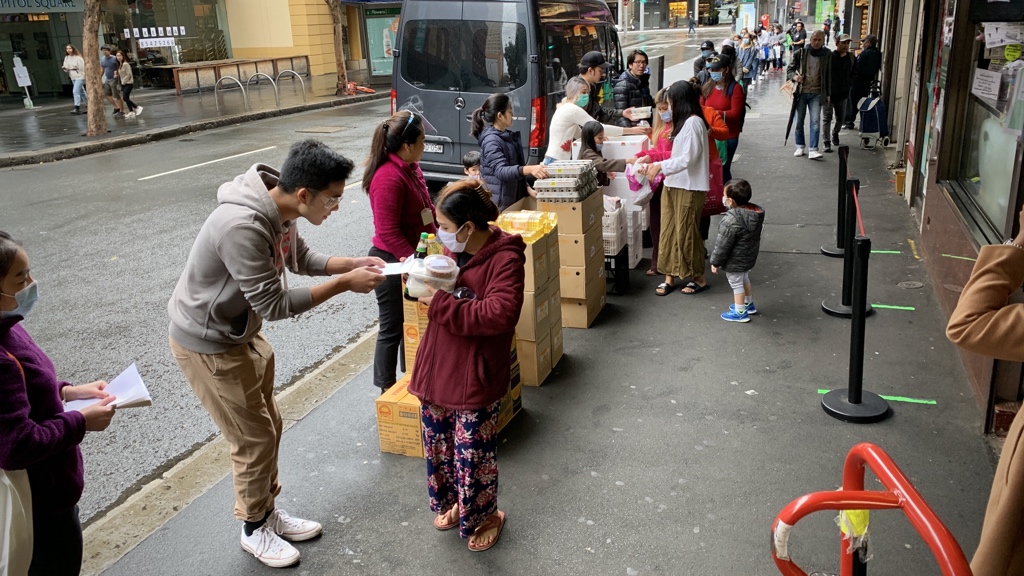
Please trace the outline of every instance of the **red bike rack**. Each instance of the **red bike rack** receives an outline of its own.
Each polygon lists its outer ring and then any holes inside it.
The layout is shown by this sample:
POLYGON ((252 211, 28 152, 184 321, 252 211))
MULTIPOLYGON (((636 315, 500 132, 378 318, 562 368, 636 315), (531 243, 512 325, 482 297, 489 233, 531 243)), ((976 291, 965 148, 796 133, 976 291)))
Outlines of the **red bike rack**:
MULTIPOLYGON (((788 543, 791 530, 800 519, 812 513, 825 510, 869 510, 900 509, 931 550, 944 576, 973 576, 968 561, 954 537, 888 455, 879 447, 870 443, 860 443, 852 448, 846 458, 843 475, 843 486, 841 490, 808 494, 793 501, 780 512, 773 522, 772 557, 780 572, 786 576, 808 576, 791 558, 788 543), (864 490, 865 467, 870 468, 885 487, 884 491, 864 490)), ((866 574, 866 565, 856 559, 847 537, 843 535, 841 539, 840 576, 860 576, 866 574)))

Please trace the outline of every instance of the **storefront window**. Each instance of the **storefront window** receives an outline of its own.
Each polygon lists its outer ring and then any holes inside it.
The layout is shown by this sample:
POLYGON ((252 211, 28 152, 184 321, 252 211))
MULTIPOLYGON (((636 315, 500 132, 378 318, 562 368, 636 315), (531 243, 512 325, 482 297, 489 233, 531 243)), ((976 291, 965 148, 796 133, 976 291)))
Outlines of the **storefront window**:
POLYGON ((393 58, 392 47, 394 46, 399 25, 401 7, 391 8, 368 8, 365 12, 365 19, 367 35, 367 46, 369 55, 370 73, 374 76, 391 76, 393 68, 393 58))
POLYGON ((105 3, 102 15, 104 41, 135 56, 142 67, 226 59, 230 57, 224 0, 139 0, 130 4, 122 0, 119 7, 110 7, 105 3))

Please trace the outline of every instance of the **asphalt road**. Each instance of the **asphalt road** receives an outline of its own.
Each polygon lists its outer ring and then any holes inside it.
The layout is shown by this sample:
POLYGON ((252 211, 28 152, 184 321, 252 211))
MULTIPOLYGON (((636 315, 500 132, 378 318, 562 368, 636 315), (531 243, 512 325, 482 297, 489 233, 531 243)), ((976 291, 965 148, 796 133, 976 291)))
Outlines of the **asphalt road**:
MULTIPOLYGON (((112 378, 135 361, 155 401, 152 408, 122 410, 106 433, 88 435, 83 444, 86 467, 86 490, 80 504, 83 520, 88 520, 169 467, 217 433, 168 352, 166 304, 198 230, 216 204, 216 188, 258 161, 279 167, 293 141, 311 137, 320 139, 360 164, 366 155, 372 132, 389 113, 388 101, 377 101, 324 111, 306 113, 195 134, 185 138, 58 162, 0 171, 0 228, 25 242, 40 289, 40 302, 24 325, 53 360, 62 379, 76 383, 112 378), (318 133, 299 132, 320 127, 336 130, 318 133)), ((373 296, 345 294, 295 319, 265 324, 264 331, 277 350, 277 386, 292 383, 371 328, 378 320, 373 296)), ((334 255, 365 255, 372 235, 372 220, 366 196, 358 188, 359 166, 339 211, 319 227, 300 223, 301 232, 314 249, 334 255)), ((651 55, 667 54, 666 68, 693 57, 701 38, 683 33, 630 34, 623 53, 639 45, 651 55)), ((305 285, 316 280, 292 276, 292 285, 305 285)))

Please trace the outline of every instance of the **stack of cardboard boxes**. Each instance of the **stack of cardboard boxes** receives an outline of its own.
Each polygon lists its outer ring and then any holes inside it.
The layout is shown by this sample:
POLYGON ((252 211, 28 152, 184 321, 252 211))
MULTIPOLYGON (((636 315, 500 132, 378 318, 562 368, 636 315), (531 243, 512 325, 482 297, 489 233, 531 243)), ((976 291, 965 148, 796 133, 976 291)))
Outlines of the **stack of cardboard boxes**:
POLYGON ((540 386, 561 357, 562 341, 562 324, 560 304, 561 295, 559 273, 560 251, 558 240, 558 226, 554 225, 550 229, 522 233, 527 245, 526 254, 524 300, 519 322, 516 329, 517 345, 522 383, 528 386, 540 386))
POLYGON ((571 328, 588 328, 606 304, 606 274, 604 264, 602 222, 604 211, 603 196, 599 191, 578 202, 538 202, 539 210, 558 214, 558 233, 557 240, 560 259, 559 271, 562 325, 571 328))
MULTIPOLYGON (((424 453, 420 419, 420 400, 408 392, 420 342, 428 324, 428 307, 417 300, 405 297, 404 304, 403 342, 405 351, 406 373, 398 382, 376 400, 376 408, 380 451, 424 458, 424 453)), ((520 366, 516 344, 514 339, 510 352, 511 368, 510 387, 501 404, 498 428, 499 432, 522 408, 520 366)))

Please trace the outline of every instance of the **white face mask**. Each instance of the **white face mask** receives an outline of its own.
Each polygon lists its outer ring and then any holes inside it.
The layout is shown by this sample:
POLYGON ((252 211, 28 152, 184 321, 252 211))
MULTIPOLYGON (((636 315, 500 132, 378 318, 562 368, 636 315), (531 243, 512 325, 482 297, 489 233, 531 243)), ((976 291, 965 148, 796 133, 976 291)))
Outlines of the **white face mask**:
POLYGON ((722 200, 723 207, 730 208, 729 202, 729 198, 728 197, 723 195, 722 200))
POLYGON ((468 242, 469 236, 467 236, 466 240, 461 242, 457 241, 457 235, 465 225, 464 223, 455 233, 450 233, 440 229, 437 230, 437 236, 441 241, 444 246, 454 253, 463 253, 468 242))

